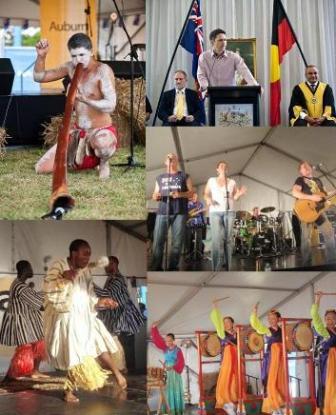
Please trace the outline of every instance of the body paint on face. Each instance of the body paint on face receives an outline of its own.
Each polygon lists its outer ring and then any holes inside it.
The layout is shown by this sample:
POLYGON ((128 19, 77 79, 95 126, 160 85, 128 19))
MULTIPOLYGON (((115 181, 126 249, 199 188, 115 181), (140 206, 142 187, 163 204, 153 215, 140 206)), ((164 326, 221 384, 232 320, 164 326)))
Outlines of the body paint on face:
POLYGON ((72 62, 75 67, 78 63, 82 63, 84 68, 88 68, 92 55, 92 51, 89 50, 83 47, 79 47, 81 48, 70 49, 70 53, 72 62))

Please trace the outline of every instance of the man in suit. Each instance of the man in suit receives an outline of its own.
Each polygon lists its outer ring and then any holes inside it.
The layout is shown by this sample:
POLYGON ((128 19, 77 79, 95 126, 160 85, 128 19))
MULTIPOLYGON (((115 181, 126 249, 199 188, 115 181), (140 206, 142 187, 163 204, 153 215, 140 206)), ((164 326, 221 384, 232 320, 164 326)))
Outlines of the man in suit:
POLYGON ((164 93, 162 101, 159 108, 158 116, 163 122, 163 126, 200 126, 202 114, 201 104, 197 92, 186 87, 187 83, 187 75, 185 71, 181 70, 177 70, 174 75, 175 88, 164 93))
POLYGON ((291 126, 310 126, 314 127, 319 126, 336 126, 336 117, 334 99, 332 88, 327 84, 319 81, 319 71, 315 65, 308 65, 305 70, 306 81, 299 84, 294 87, 289 108, 289 117, 291 126))

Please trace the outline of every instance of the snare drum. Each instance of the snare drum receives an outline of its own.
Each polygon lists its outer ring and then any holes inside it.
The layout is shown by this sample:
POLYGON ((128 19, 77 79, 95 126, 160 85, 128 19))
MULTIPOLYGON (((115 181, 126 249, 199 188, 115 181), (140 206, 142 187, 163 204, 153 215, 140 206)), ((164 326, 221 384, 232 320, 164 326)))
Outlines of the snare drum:
POLYGON ((257 333, 253 328, 249 327, 245 327, 240 330, 240 336, 241 342, 240 346, 243 353, 248 355, 260 353, 264 348, 264 340, 263 336, 257 333))
POLYGON ((309 351, 312 347, 314 338, 313 331, 310 325, 310 322, 299 322, 295 323, 286 324, 286 335, 285 333, 286 348, 288 352, 299 351, 309 351))
POLYGON ((201 336, 200 341, 200 346, 202 355, 206 357, 214 357, 218 356, 221 352, 221 343, 219 338, 216 333, 207 335, 201 336))
POLYGON ((151 383, 155 383, 160 382, 165 383, 166 381, 167 374, 163 367, 148 367, 147 370, 147 374, 148 382, 151 383))

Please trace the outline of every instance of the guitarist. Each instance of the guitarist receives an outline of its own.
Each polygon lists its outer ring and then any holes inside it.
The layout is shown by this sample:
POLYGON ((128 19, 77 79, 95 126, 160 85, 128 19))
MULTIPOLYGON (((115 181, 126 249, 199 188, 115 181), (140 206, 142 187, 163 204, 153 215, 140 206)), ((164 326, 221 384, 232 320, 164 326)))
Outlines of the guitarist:
POLYGON ((186 225, 186 243, 185 248, 186 254, 190 254, 192 250, 192 242, 195 237, 197 242, 196 250, 200 253, 202 252, 202 240, 203 230, 205 227, 205 222, 203 212, 206 210, 203 203, 200 200, 199 202, 197 193, 194 193, 192 197, 188 202, 188 217, 186 225))
POLYGON ((172 235, 168 269, 170 271, 177 271, 185 235, 185 231, 188 209, 187 211, 188 200, 194 192, 192 182, 190 176, 183 171, 179 169, 178 159, 176 154, 168 153, 165 159, 165 165, 166 169, 165 173, 159 175, 156 179, 155 186, 152 199, 159 202, 158 212, 156 216, 153 241, 153 247, 152 262, 150 268, 151 271, 158 271, 162 270, 162 263, 164 250, 164 246, 168 236, 168 228, 171 228, 172 235))
MULTIPOLYGON (((335 240, 332 226, 325 213, 322 212, 315 222, 311 223, 306 223, 301 219, 299 217, 301 228, 301 244, 300 249, 303 262, 304 265, 310 265, 312 260, 311 234, 315 224, 318 228, 319 232, 321 232, 324 238, 326 261, 330 262, 335 259, 335 240)), ((292 189, 292 194, 296 199, 317 202, 321 202, 328 194, 324 188, 321 180, 313 176, 313 169, 309 162, 303 160, 299 165, 299 171, 300 175, 296 180, 292 189)))

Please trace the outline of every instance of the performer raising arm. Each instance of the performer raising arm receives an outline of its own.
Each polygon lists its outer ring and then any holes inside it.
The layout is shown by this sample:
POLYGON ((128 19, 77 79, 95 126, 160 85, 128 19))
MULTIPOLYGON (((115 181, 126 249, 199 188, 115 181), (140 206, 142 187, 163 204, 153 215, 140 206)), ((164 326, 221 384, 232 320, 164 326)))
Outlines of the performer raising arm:
MULTIPOLYGON (((84 72, 79 84, 75 108, 76 118, 75 125, 70 137, 68 153, 68 163, 69 167, 77 170, 94 168, 99 165, 99 179, 105 179, 109 177, 109 159, 114 154, 117 145, 116 130, 111 124, 112 120, 110 114, 114 111, 116 104, 115 82, 113 72, 108 65, 98 62, 93 56, 91 39, 83 33, 76 33, 68 40, 68 47, 71 57, 71 61, 65 63, 57 68, 46 70, 45 65, 46 58, 49 51, 49 44, 47 39, 42 39, 36 44, 37 58, 34 68, 34 81, 39 82, 49 82, 61 79, 68 75, 71 79, 78 63, 83 64, 84 72)), ((48 173, 53 171, 56 148, 55 144, 36 164, 36 173, 48 173)))
POLYGON ((222 356, 223 356, 216 388, 216 408, 224 409, 228 415, 236 415, 236 408, 235 406, 238 400, 238 366, 237 362, 238 358, 237 353, 237 334, 234 326, 234 322, 233 318, 229 316, 223 317, 218 307, 218 303, 215 299, 213 302, 213 308, 210 317, 218 336, 221 340, 221 344, 223 348, 222 356))
POLYGON ((225 261, 228 271, 231 267, 232 247, 232 237, 233 225, 235 217, 234 206, 234 202, 246 193, 247 189, 243 185, 240 189, 233 179, 228 178, 227 173, 227 164, 224 160, 217 163, 217 177, 211 177, 207 182, 204 193, 204 199, 209 207, 211 232, 212 236, 212 270, 217 271, 221 270, 225 261))
POLYGON ((313 325, 315 330, 322 339, 320 350, 320 384, 319 386, 322 390, 323 402, 319 402, 319 406, 323 411, 323 415, 332 415, 336 414, 336 309, 327 310, 324 315, 325 323, 325 327, 319 313, 319 307, 321 298, 323 294, 321 292, 317 292, 315 302, 312 306, 311 310, 311 314, 313 321, 313 325))
POLYGON ((76 239, 70 245, 68 259, 54 261, 45 278, 44 290, 46 296, 44 322, 45 341, 51 365, 59 369, 68 371, 67 380, 65 384, 65 401, 70 402, 78 402, 78 398, 72 392, 80 388, 88 390, 95 390, 103 386, 107 378, 107 372, 103 370, 102 366, 113 371, 120 387, 126 388, 126 380, 121 374, 110 354, 116 353, 118 349, 111 335, 105 327, 102 321, 97 318, 96 307, 116 307, 117 303, 109 298, 97 298, 94 292, 94 287, 91 272, 88 266, 91 254, 91 249, 87 241, 76 239))
POLYGON ((151 334, 152 340, 156 347, 157 347, 163 351, 165 359, 164 366, 167 372, 166 394, 169 407, 169 414, 174 415, 184 415, 184 395, 183 384, 181 374, 184 368, 184 359, 183 354, 180 348, 176 346, 174 334, 170 333, 166 335, 165 339, 162 338, 157 327, 159 322, 153 322, 151 330, 151 334))
POLYGON ((267 347, 262 364, 262 381, 264 388, 265 397, 263 403, 262 412, 278 415, 282 414, 281 408, 284 404, 285 390, 285 377, 282 353, 282 331, 279 325, 281 315, 277 310, 271 309, 268 314, 269 329, 262 323, 258 317, 258 302, 254 307, 253 311, 250 317, 250 324, 258 333, 265 336, 267 347))

